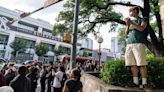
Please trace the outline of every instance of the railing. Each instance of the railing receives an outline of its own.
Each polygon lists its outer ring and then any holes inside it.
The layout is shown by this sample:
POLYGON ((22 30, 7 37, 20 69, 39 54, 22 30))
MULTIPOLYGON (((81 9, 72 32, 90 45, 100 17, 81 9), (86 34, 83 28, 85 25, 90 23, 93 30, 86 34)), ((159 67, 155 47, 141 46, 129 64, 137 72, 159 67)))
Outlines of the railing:
MULTIPOLYGON (((33 31, 26 29, 14 26, 11 26, 10 28, 11 30, 23 33, 32 35, 44 38, 54 40, 56 41, 63 42, 63 39, 58 37, 47 35, 42 33, 36 32, 38 31, 33 31)), ((77 43, 77 46, 81 46, 81 44, 79 43, 77 43)))
POLYGON ((11 26, 10 30, 11 28, 11 30, 23 33, 32 35, 40 37, 49 39, 61 42, 63 42, 63 39, 53 36, 45 35, 47 34, 40 33, 36 31, 33 31, 26 29, 14 26, 11 26))

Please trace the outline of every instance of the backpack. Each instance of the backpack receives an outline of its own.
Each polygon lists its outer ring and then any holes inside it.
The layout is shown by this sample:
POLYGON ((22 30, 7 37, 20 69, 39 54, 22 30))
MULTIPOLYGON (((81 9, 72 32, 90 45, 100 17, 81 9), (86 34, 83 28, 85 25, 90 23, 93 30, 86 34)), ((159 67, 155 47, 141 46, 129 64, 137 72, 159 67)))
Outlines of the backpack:
POLYGON ((63 77, 61 81, 61 85, 63 89, 66 79, 67 81, 67 77, 66 73, 63 73, 63 77))

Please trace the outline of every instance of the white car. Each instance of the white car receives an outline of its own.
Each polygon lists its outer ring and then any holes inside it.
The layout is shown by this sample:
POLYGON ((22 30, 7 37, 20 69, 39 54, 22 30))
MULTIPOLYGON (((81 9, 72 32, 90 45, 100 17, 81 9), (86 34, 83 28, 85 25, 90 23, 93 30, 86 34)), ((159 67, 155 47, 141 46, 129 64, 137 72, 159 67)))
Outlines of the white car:
POLYGON ((31 60, 27 60, 22 64, 28 65, 26 64, 31 64, 35 61, 31 60))

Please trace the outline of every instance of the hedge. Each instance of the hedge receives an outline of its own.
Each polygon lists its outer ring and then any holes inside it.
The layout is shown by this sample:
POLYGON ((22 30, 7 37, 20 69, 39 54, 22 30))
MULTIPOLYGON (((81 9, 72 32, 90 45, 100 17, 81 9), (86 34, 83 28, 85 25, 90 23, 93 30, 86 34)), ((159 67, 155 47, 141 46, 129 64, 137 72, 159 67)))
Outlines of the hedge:
MULTIPOLYGON (((101 79, 108 84, 119 86, 126 87, 124 86, 128 86, 132 84, 132 78, 133 80, 130 67, 125 67, 125 65, 124 60, 112 60, 110 61, 109 61, 105 63, 103 71, 101 73, 101 79)), ((151 57, 147 59, 148 63, 148 67, 147 65, 148 71, 148 85, 149 83, 152 87, 157 88, 159 89, 164 88, 164 58, 160 57, 156 58, 154 58, 151 57)), ((141 76, 140 78, 140 82, 142 82, 141 80, 141 76)))

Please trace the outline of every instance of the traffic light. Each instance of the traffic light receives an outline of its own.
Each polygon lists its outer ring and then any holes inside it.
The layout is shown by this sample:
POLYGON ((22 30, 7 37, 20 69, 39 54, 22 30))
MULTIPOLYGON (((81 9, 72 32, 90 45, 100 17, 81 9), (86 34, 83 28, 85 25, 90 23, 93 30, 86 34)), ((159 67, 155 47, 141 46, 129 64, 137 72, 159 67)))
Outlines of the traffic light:
POLYGON ((63 42, 70 43, 71 43, 72 39, 72 34, 68 32, 66 32, 65 34, 64 32, 63 42))

